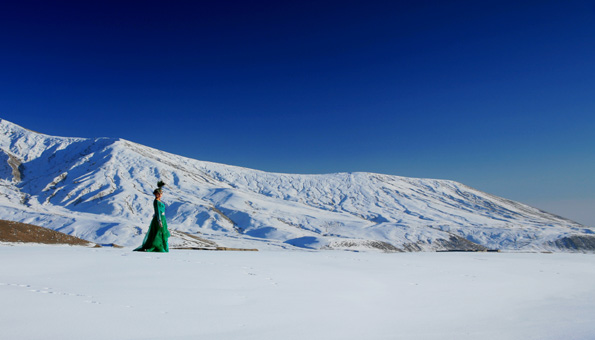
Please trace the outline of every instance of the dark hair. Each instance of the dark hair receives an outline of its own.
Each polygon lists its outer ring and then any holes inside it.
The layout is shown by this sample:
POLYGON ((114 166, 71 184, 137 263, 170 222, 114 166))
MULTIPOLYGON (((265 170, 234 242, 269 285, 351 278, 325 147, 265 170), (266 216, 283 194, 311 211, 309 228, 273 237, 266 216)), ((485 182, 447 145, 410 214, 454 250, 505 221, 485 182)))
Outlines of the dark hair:
POLYGON ((160 195, 162 192, 162 187, 166 185, 163 181, 159 180, 157 184, 158 188, 154 190, 153 194, 156 195, 159 193, 160 195))

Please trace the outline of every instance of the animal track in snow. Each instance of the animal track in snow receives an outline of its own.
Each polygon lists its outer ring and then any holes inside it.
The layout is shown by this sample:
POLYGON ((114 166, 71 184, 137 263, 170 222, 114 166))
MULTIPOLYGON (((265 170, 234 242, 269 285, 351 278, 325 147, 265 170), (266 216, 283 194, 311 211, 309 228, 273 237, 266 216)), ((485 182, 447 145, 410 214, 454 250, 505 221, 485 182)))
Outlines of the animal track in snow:
POLYGON ((77 293, 65 292, 54 289, 50 287, 35 287, 29 284, 11 283, 0 283, 0 286, 9 287, 13 287, 27 289, 27 291, 40 294, 44 294, 60 296, 67 296, 71 297, 84 298, 83 302, 87 303, 96 304, 102 304, 98 300, 97 302, 94 296, 77 293))
MULTIPOLYGON (((243 266, 242 269, 243 269, 245 274, 251 276, 260 277, 260 275, 256 273, 257 272, 253 269, 255 268, 243 266)), ((267 282, 273 285, 278 285, 278 284, 273 278, 269 277, 264 277, 264 280, 269 281, 267 282)))

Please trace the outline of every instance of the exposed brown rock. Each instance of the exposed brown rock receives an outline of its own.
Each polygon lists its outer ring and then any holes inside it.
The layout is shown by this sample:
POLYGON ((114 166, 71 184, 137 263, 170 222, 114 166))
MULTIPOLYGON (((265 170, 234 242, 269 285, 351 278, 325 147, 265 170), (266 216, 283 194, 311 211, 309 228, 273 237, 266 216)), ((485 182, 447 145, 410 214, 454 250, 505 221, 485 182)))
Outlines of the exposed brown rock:
POLYGON ((61 244, 85 246, 99 246, 94 243, 69 235, 45 228, 29 224, 11 221, 0 220, 0 242, 19 243, 61 244))

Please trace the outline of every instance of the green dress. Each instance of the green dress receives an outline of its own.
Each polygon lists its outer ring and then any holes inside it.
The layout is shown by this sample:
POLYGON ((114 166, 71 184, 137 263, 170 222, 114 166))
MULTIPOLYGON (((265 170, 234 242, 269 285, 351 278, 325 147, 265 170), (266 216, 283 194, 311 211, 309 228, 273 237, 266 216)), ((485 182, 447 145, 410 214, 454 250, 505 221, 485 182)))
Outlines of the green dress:
POLYGON ((155 212, 148 231, 141 246, 135 249, 135 251, 158 252, 169 252, 168 241, 170 234, 167 228, 167 224, 165 216, 165 205, 159 200, 155 199, 153 203, 155 212))

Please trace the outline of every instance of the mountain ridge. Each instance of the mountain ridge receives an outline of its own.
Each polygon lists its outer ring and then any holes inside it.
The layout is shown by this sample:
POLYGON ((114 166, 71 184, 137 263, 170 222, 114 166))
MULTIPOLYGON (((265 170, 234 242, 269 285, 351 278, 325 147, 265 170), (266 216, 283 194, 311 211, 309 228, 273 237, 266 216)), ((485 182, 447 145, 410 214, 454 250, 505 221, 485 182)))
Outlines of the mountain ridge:
POLYGON ((590 239, 595 233, 592 229, 575 222, 517 202, 485 193, 454 181, 412 178, 363 172, 308 175, 275 173, 190 159, 119 138, 88 138, 56 137, 37 133, 0 119, 1 138, 0 143, 0 205, 5 208, 0 218, 41 225, 98 243, 114 243, 132 246, 139 243, 150 221, 153 185, 160 179, 168 183, 165 198, 168 222, 172 227, 188 233, 200 233, 223 244, 250 246, 254 243, 273 249, 285 248, 370 250, 417 251, 451 250, 462 247, 466 250, 498 249, 516 251, 592 251, 590 239), (560 240, 570 237, 585 240, 577 250, 560 240))

